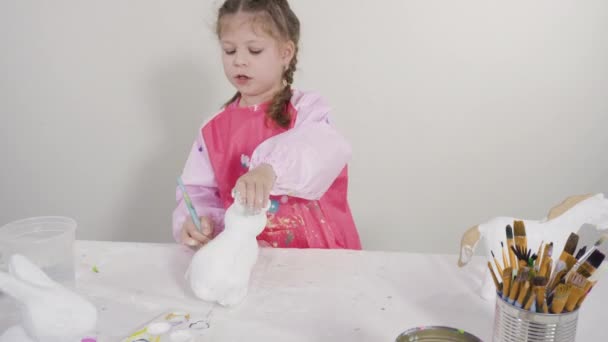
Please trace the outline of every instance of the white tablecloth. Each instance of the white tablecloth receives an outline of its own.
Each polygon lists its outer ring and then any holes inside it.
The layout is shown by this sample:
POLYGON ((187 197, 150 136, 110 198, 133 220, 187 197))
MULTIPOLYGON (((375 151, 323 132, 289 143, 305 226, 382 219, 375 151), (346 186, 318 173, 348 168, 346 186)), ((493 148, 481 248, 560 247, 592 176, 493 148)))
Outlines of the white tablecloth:
MULTIPOLYGON (((200 301, 193 296, 183 279, 192 251, 175 244, 159 244, 77 241, 77 277, 78 291, 86 295, 98 306, 100 314, 98 325, 99 341, 116 341, 167 310, 189 310, 207 319, 209 327, 205 332, 205 341, 393 341, 400 332, 416 326, 443 325, 465 330, 487 341, 491 340, 494 311, 494 301, 485 301, 476 294, 478 280, 486 269, 485 260, 477 257, 466 269, 456 267, 457 256, 366 251, 262 249, 253 275, 249 294, 242 304, 234 308, 225 308, 200 301)), ((608 279, 597 285, 580 312, 577 341, 600 341, 608 339, 601 322, 608 299, 608 279)))

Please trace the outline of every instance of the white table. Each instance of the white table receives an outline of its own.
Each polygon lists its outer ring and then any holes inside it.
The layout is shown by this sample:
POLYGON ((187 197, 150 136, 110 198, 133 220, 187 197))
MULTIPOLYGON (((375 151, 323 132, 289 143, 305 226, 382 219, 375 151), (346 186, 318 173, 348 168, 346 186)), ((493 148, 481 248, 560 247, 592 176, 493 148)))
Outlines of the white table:
MULTIPOLYGON (((209 327, 205 332, 205 341, 393 341, 400 332, 412 327, 444 324, 464 330, 490 342, 494 313, 494 301, 485 301, 476 294, 478 280, 485 270, 485 260, 477 257, 466 269, 456 267, 457 256, 363 251, 263 249, 253 274, 250 292, 242 305, 229 309, 203 302, 192 295, 183 278, 192 252, 175 244, 157 244, 77 241, 77 280, 79 291, 88 296, 99 308, 99 341, 116 341, 168 309, 181 309, 197 312, 207 320, 209 327), (98 273, 93 272, 93 266, 97 267, 98 273)), ((598 284, 580 311, 577 341, 602 341, 607 335, 601 323, 608 298, 608 279, 598 284)))

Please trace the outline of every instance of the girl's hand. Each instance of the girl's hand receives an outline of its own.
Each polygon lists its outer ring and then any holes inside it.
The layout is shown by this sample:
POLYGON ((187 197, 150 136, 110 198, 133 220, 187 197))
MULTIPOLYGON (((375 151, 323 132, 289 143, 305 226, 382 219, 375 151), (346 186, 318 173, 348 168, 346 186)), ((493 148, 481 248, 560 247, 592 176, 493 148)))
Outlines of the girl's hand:
POLYGON ((235 200, 240 200, 242 204, 255 212, 259 212, 263 208, 267 206, 271 189, 274 185, 276 175, 272 167, 268 164, 261 164, 247 173, 246 173, 237 180, 235 188, 236 192, 236 196, 235 200))
POLYGON ((201 247, 207 243, 212 239, 212 235, 214 230, 214 226, 213 222, 210 218, 206 217, 200 217, 200 221, 201 227, 202 232, 198 230, 196 226, 193 222, 191 217, 188 217, 182 226, 181 237, 180 239, 182 244, 192 247, 201 247))

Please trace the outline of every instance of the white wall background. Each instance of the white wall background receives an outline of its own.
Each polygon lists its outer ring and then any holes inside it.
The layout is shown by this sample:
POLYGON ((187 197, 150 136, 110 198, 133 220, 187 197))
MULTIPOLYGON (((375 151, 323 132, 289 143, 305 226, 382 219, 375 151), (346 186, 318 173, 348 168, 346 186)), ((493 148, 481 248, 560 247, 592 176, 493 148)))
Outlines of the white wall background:
MULTIPOLYGON (((351 203, 365 248, 456 253, 461 233, 468 227, 499 214, 541 219, 551 206, 571 194, 608 191, 608 5, 606 1, 428 1, 291 0, 303 24, 300 70, 295 77, 297 87, 321 91, 333 106, 336 125, 352 142, 355 153, 351 166, 351 203)), ((175 176, 179 173, 199 124, 233 94, 223 75, 213 30, 216 1, 152 1, 148 0, 64 1, 0 1, 0 223, 33 215, 68 215, 78 219, 80 239, 170 241, 170 217, 174 202, 175 176)))

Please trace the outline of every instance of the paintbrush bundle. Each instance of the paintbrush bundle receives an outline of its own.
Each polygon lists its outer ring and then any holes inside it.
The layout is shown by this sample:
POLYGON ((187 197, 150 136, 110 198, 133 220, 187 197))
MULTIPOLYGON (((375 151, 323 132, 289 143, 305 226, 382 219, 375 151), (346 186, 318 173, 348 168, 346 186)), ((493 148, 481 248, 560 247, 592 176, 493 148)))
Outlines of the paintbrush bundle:
POLYGON ((498 295, 505 301, 519 308, 539 313, 558 314, 577 310, 600 278, 602 273, 608 268, 608 264, 604 263, 606 255, 597 248, 606 240, 601 238, 590 248, 583 246, 577 251, 579 235, 571 233, 558 260, 553 260, 553 242, 546 243, 541 242, 537 254, 532 254, 532 249, 528 247, 525 225, 523 221, 513 221, 513 229, 509 224, 506 228, 506 242, 501 242, 502 266, 492 251, 492 261, 488 261, 488 267, 491 273, 498 295))

